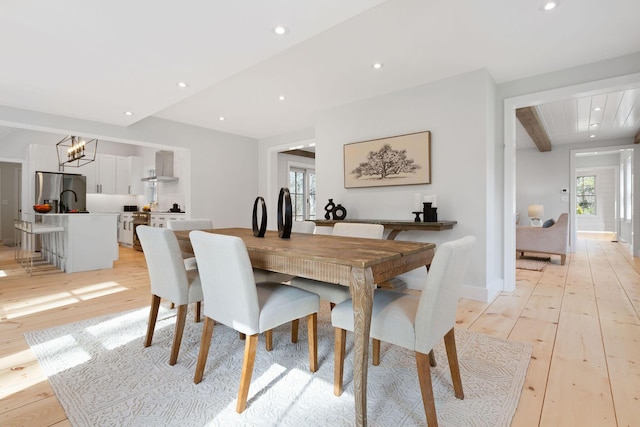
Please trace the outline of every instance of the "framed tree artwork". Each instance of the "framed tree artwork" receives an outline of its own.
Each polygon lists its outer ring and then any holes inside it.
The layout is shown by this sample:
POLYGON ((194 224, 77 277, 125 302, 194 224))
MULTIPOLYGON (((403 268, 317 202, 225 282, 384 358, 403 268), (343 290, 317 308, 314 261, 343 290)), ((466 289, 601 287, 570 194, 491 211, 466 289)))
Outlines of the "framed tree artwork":
POLYGON ((345 188, 353 188, 425 184, 431 184, 430 137, 430 131, 421 132, 354 143, 344 145, 344 182, 345 188))

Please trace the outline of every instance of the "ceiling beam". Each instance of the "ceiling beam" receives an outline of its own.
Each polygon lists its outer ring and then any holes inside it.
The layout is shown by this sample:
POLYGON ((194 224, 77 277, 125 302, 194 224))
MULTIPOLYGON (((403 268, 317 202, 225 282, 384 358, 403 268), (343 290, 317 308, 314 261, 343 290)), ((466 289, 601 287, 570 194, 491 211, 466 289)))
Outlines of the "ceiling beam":
POLYGON ((538 115, 534 107, 524 107, 516 109, 516 116, 523 126, 541 153, 542 152, 551 151, 551 144, 547 135, 542 125, 538 115))
POLYGON ((640 131, 635 135, 634 142, 635 143, 637 144, 640 143, 640 131))
POLYGON ((315 159, 315 152, 312 152, 304 150, 297 149, 293 149, 293 150, 284 151, 281 153, 292 155, 315 159))

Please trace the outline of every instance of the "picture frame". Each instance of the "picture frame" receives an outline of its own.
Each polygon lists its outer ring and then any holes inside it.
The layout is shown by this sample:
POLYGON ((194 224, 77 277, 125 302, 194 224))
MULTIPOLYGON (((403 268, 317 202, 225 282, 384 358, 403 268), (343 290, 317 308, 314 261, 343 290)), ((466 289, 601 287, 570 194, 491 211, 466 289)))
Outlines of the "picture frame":
POLYGON ((431 145, 430 130, 414 133, 371 140, 347 144, 343 145, 344 157, 344 188, 357 188, 408 185, 431 184, 431 157, 430 153, 431 145))

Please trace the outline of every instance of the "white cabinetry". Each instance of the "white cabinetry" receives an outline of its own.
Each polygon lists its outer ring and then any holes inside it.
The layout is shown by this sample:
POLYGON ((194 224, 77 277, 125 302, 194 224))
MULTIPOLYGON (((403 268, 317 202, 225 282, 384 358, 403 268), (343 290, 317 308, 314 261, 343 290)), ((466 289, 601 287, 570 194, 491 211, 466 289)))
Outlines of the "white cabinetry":
POLYGON ((116 194, 116 166, 117 156, 106 154, 97 154, 95 161, 89 163, 83 167, 87 177, 87 193, 116 194))
POLYGON ((122 156, 118 156, 116 160, 116 194, 129 195, 135 195, 142 194, 143 188, 141 179, 142 177, 142 157, 136 156, 130 156, 126 157, 122 156))
POLYGON ((119 156, 107 154, 97 154, 96 161, 88 164, 83 167, 83 171, 87 176, 87 193, 115 194, 126 195, 133 194, 142 194, 143 189, 141 180, 142 176, 142 158, 138 156, 119 156))
POLYGON ((186 214, 172 213, 151 213, 151 226, 153 227, 166 228, 166 222, 169 220, 186 220, 186 214))
POLYGON ((132 247, 133 243, 133 214, 128 212, 126 213, 122 213, 119 215, 118 232, 118 243, 124 246, 132 247))

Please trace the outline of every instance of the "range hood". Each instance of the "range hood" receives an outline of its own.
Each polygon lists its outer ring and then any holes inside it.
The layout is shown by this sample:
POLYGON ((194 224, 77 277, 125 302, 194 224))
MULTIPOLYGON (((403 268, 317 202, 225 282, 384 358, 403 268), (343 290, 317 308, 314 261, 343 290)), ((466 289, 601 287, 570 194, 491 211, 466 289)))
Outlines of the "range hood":
POLYGON ((151 182, 163 182, 178 181, 178 177, 174 177, 174 152, 172 151, 161 150, 155 153, 155 176, 153 176, 142 178, 142 181, 151 182))

